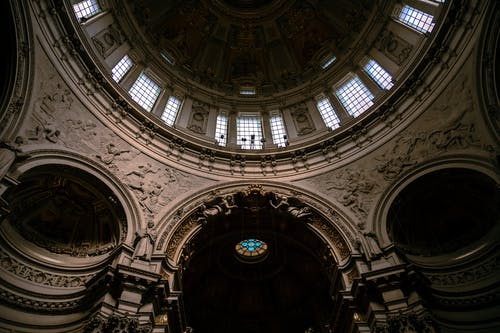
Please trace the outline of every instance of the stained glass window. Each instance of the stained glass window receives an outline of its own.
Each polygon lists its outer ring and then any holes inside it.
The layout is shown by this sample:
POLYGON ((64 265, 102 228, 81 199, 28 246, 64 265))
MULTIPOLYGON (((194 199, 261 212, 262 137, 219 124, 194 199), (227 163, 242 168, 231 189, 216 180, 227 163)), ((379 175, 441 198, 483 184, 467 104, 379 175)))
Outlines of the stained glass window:
POLYGON ((243 258, 248 260, 259 259, 263 258, 267 253, 268 248, 267 244, 263 241, 255 238, 250 238, 241 241, 235 245, 235 250, 239 257, 243 258))

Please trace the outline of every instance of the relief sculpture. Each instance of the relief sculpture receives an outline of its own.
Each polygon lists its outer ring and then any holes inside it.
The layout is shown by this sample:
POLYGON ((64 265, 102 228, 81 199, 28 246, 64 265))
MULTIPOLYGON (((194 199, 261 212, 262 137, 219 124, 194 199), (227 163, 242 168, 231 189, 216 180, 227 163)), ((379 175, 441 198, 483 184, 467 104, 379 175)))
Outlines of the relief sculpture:
POLYGON ((326 183, 327 187, 326 188, 327 191, 337 190, 338 193, 337 198, 339 202, 350 209, 360 219, 364 220, 367 216, 369 208, 367 204, 367 197, 372 191, 376 185, 373 181, 366 177, 364 173, 359 170, 345 169, 336 180, 328 180, 326 183))

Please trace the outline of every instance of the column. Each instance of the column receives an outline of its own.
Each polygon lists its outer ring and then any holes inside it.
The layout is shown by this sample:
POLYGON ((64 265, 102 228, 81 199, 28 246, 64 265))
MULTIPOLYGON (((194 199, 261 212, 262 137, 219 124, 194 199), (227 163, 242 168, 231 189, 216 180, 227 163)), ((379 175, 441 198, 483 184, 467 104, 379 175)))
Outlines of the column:
POLYGON ((340 102, 337 97, 337 96, 332 93, 331 89, 329 89, 324 92, 325 96, 329 99, 332 106, 340 121, 340 124, 343 125, 346 123, 350 122, 353 118, 346 110, 340 102))
POLYGON ((270 148, 274 146, 272 138, 272 132, 270 126, 270 115, 268 111, 261 111, 262 127, 263 132, 263 136, 266 140, 263 144, 263 148, 270 148))
POLYGON ((360 69, 356 70, 356 73, 362 82, 368 89, 373 95, 375 100, 378 96, 379 96, 384 93, 385 89, 384 91, 364 70, 360 68, 360 69))
POLYGON ((237 148, 237 112, 234 110, 230 110, 228 116, 228 128, 227 147, 230 148, 237 148))

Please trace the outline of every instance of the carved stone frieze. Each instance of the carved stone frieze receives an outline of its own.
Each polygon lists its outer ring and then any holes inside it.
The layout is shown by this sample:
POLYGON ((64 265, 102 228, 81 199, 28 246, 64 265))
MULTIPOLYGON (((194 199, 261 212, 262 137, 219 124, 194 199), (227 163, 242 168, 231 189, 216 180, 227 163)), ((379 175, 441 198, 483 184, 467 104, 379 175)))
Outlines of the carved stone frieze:
POLYGON ((124 333, 148 333, 152 332, 152 328, 150 324, 146 325, 140 324, 138 318, 130 316, 122 316, 114 315, 108 318, 104 318, 97 316, 92 317, 86 324, 83 331, 85 333, 99 333, 103 332, 124 333))
POLYGON ((77 309, 80 304, 80 300, 62 301, 58 300, 48 301, 44 301, 42 300, 29 298, 15 294, 3 289, 0 289, 0 299, 2 303, 6 303, 10 304, 26 309, 33 310, 37 312, 68 312, 77 309))
POLYGON ((454 149, 466 149, 472 147, 480 147, 479 140, 476 133, 474 124, 467 124, 459 122, 444 129, 427 132, 413 133, 409 132, 396 138, 394 146, 383 154, 375 159, 380 162, 377 166, 377 171, 382 174, 384 179, 389 181, 398 177, 400 173, 408 167, 417 163, 422 159, 428 156, 454 149))
POLYGON ((316 218, 312 218, 310 224, 314 227, 324 233, 326 237, 330 240, 340 254, 342 259, 347 258, 350 254, 350 250, 348 245, 345 241, 340 233, 331 225, 326 222, 322 219, 316 218))
POLYGON ((187 234, 199 224, 196 214, 193 214, 187 218, 186 222, 180 225, 178 229, 176 229, 167 246, 166 253, 169 259, 173 260, 176 251, 181 241, 185 238, 187 234))
POLYGON ((1 249, 0 250, 0 267, 5 270, 23 279, 42 285, 54 287, 75 288, 80 287, 84 287, 86 282, 92 278, 95 274, 91 274, 76 276, 74 274, 70 275, 53 274, 48 272, 41 271, 26 265, 14 259, 1 249))
POLYGON ((338 200, 338 202, 347 207, 362 221, 366 219, 375 190, 378 186, 376 182, 371 178, 365 170, 345 168, 339 171, 330 172, 309 180, 319 191, 330 195, 338 200))
POLYGON ((411 313, 406 314, 401 313, 388 317, 386 324, 378 325, 375 332, 380 333, 392 333, 415 332, 437 333, 439 330, 437 326, 430 314, 426 313, 421 314, 411 313))
POLYGON ((454 287, 473 283, 499 273, 500 269, 500 256, 496 256, 478 265, 473 266, 463 270, 453 272, 441 273, 424 273, 425 275, 435 287, 454 287))
POLYGON ((185 173, 173 168, 165 167, 143 155, 139 155, 133 160, 125 165, 120 165, 120 169, 118 172, 122 177, 123 182, 129 187, 136 196, 145 215, 153 218, 159 210, 181 194, 206 183, 206 179, 185 173))

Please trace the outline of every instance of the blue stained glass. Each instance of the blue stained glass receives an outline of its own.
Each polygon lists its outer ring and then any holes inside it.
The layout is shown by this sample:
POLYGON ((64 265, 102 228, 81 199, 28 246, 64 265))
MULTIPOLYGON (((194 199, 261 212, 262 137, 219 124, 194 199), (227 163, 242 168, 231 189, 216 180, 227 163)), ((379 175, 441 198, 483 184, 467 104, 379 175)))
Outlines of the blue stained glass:
POLYGON ((267 248, 268 248, 266 243, 260 240, 254 238, 250 238, 241 241, 237 243, 235 249, 238 254, 242 257, 255 259, 262 258, 267 252, 267 248))

